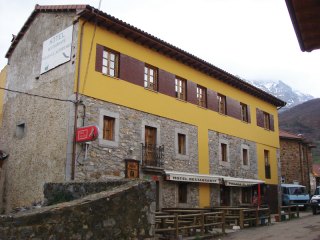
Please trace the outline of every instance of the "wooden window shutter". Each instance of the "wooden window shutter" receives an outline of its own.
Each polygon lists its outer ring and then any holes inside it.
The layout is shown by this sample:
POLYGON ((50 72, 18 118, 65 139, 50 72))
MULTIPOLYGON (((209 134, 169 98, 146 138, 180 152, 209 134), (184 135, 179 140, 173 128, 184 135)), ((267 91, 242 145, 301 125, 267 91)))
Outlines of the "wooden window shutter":
POLYGON ((272 131, 276 130, 274 128, 274 116, 270 114, 270 130, 272 131))
POLYGON ((120 54, 120 61, 119 74, 119 78, 127 81, 137 85, 142 86, 144 85, 144 62, 142 62, 136 59, 131 57, 124 54, 120 54))
POLYGON ((172 97, 175 97, 175 75, 172 74, 161 69, 158 69, 158 90, 159 92, 172 97))
POLYGON ((104 47, 101 45, 97 44, 96 47, 96 58, 95 67, 95 71, 100 72, 102 72, 102 65, 103 53, 104 47))
POLYGON ((197 84, 193 82, 188 80, 187 83, 187 101, 193 104, 197 104, 197 84))
POLYGON ((210 89, 207 89, 207 103, 208 109, 218 112, 218 108, 217 93, 214 91, 210 89))
POLYGON ((226 97, 226 105, 227 115, 233 117, 237 119, 241 119, 241 111, 240 102, 236 100, 229 97, 226 97))
POLYGON ((247 105, 247 109, 248 119, 248 123, 251 123, 251 116, 250 111, 250 107, 251 106, 247 105))
POLYGON ((262 127, 264 127, 264 120, 263 111, 257 108, 256 110, 256 114, 257 126, 262 127))

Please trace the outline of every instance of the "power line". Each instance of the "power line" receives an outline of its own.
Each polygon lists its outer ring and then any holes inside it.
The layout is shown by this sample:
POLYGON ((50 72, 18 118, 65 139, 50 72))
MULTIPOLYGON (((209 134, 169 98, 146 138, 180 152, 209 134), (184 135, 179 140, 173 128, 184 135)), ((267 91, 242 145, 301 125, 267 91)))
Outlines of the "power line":
POLYGON ((34 94, 29 93, 15 90, 5 88, 1 87, 0 88, 0 89, 11 92, 23 94, 30 96, 39 97, 41 98, 53 100, 65 102, 69 102, 76 103, 76 101, 66 99, 62 99, 50 97, 34 94))

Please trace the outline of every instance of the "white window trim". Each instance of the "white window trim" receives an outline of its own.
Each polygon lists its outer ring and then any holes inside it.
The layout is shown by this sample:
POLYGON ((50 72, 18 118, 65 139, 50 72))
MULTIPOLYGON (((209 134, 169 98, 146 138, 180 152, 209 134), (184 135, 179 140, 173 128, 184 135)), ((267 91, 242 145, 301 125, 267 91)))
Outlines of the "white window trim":
POLYGON ((160 136, 160 124, 150 121, 146 120, 143 120, 142 123, 142 130, 141 141, 144 145, 145 143, 145 128, 146 126, 156 128, 157 130, 157 134, 156 145, 159 146, 161 145, 160 136))
POLYGON ((112 112, 102 109, 100 109, 99 118, 99 125, 100 133, 98 138, 99 142, 99 146, 104 147, 118 147, 119 145, 119 113, 116 113, 112 112), (103 139, 103 132, 104 120, 104 116, 106 116, 111 117, 115 119, 114 134, 114 140, 112 141, 103 139))
POLYGON ((219 139, 219 164, 226 167, 230 167, 230 158, 229 143, 227 140, 223 139, 219 139), (226 144, 227 146, 227 162, 223 161, 222 160, 222 155, 221 144, 226 144))
POLYGON ((241 150, 240 154, 241 158, 241 166, 245 169, 249 169, 250 167, 250 149, 248 145, 242 144, 241 145, 241 150), (243 162, 243 149, 247 149, 248 163, 248 165, 244 165, 243 162))
POLYGON ((189 140, 188 131, 183 129, 175 129, 174 145, 175 147, 175 158, 179 160, 189 160, 189 140), (186 147, 186 154, 179 154, 178 149, 179 151, 178 142, 178 134, 184 134, 186 137, 186 143, 185 141, 186 147))

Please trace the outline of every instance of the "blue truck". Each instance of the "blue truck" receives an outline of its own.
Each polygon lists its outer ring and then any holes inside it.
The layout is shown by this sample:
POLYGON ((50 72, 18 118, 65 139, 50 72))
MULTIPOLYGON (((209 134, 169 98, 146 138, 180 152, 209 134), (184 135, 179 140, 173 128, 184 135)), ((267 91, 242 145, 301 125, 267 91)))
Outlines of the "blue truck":
POLYGON ((305 209, 309 206, 310 196, 307 192, 305 186, 297 184, 281 184, 282 196, 282 205, 285 206, 296 205, 305 209))

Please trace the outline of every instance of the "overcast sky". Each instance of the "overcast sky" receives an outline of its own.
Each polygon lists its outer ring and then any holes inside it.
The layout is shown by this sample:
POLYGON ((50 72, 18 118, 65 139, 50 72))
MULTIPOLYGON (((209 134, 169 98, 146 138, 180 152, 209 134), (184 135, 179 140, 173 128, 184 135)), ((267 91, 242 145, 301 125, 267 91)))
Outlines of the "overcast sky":
MULTIPOLYGON (((320 50, 316 50, 310 53, 301 52, 284 0, 154 0, 102 0, 101 10, 149 33, 241 78, 251 80, 281 80, 293 88, 320 98, 320 50)), ((90 1, 74 0, 65 1, 55 0, 26 0, 0 0, 0 68, 4 67, 7 61, 4 56, 10 45, 12 34, 17 34, 33 10, 36 3, 41 5, 64 4, 89 4, 98 8, 99 0, 90 1)))

